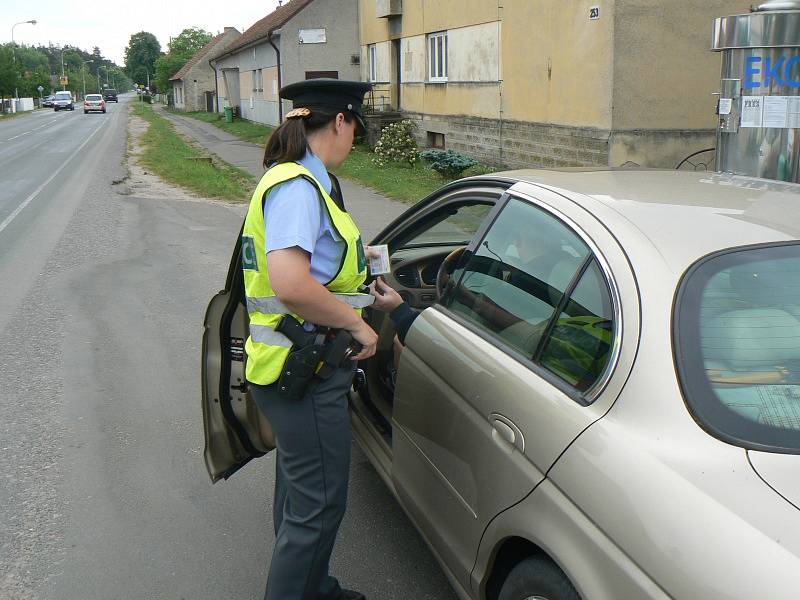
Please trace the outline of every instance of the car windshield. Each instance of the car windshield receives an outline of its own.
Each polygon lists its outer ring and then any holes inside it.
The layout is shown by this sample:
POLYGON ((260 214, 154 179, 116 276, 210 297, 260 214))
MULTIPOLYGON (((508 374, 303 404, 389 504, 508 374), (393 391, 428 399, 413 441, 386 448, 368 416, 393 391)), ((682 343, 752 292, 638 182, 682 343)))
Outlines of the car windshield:
POLYGON ((98 94, 90 94, 86 96, 86 100, 89 101, 98 101, 102 100, 102 96, 98 94))
POLYGON ((107 89, 106 92, 106 94, 110 94, 115 95, 117 93, 116 90, 112 89, 107 89))
POLYGON ((676 304, 675 333, 675 351, 682 387, 690 408, 703 426, 717 437, 743 447, 780 452, 800 453, 800 243, 745 248, 714 255, 701 261, 686 274, 676 304))
POLYGON ((71 96, 70 92, 58 92, 55 97, 62 100, 66 99, 67 100, 71 98, 71 96))

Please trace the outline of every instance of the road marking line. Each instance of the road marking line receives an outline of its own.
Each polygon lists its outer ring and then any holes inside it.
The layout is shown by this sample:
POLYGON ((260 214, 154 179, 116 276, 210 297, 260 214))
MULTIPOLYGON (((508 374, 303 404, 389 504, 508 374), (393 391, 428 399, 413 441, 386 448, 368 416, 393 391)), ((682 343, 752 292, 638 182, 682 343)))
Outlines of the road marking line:
POLYGON ((32 132, 33 131, 28 131, 8 139, 7 141, 10 141, 18 138, 28 134, 32 132))
POLYGON ((85 147, 92 138, 106 124, 103 123, 90 135, 72 155, 68 160, 63 163, 61 167, 57 170, 41 185, 20 204, 0 225, 0 234, 5 229, 22 210, 23 210, 63 169, 67 167, 75 156, 79 154, 81 150, 85 147))

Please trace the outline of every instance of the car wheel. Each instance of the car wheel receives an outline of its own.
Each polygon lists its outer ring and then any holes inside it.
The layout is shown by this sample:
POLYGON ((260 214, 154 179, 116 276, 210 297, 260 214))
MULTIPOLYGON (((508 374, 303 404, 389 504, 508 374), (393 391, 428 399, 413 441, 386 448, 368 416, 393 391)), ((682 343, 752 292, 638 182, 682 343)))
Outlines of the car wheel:
POLYGON ((58 112, 59 108, 58 110, 58 107, 54 107, 54 111, 57 112, 58 112))
POLYGON ((106 113, 106 109, 103 109, 102 112, 104 115, 106 113))
POLYGON ((504 582, 499 595, 499 600, 526 600, 530 599, 543 600, 580 600, 580 596, 562 570, 551 560, 544 556, 532 556, 522 561, 513 568, 504 582))
POLYGON ((88 110, 84 110, 84 114, 88 114, 89 111, 88 110))

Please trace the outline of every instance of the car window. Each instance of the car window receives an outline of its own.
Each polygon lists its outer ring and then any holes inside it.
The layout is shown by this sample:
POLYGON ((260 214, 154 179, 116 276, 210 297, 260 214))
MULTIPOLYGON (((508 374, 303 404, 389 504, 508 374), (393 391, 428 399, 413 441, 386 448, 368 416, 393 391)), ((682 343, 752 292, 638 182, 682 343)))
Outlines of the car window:
POLYGON ((421 221, 401 236, 396 243, 398 248, 408 248, 438 245, 466 245, 474 236, 484 219, 492 208, 492 204, 484 203, 469 202, 460 204, 450 204, 421 221))
POLYGON ((588 390, 604 373, 611 357, 614 332, 613 307, 608 285, 598 264, 594 259, 583 274, 547 337, 540 357, 535 360, 581 392, 588 390))
POLYGON ((90 94, 86 96, 87 101, 88 100, 92 100, 94 101, 98 100, 102 100, 102 96, 98 94, 90 94))
POLYGON ((675 319, 675 354, 682 385, 689 406, 706 428, 723 439, 741 446, 796 452, 800 449, 800 245, 795 243, 730 251, 707 258, 687 273, 679 291, 675 319))
POLYGON ((588 247, 560 220, 531 204, 512 198, 502 210, 475 252, 470 256, 465 265, 454 273, 459 282, 451 294, 444 299, 443 304, 499 339, 528 358, 533 358, 552 318, 567 289, 589 253, 588 247))
POLYGON ((71 97, 71 93, 69 92, 57 92, 56 95, 56 99, 70 99, 71 97))

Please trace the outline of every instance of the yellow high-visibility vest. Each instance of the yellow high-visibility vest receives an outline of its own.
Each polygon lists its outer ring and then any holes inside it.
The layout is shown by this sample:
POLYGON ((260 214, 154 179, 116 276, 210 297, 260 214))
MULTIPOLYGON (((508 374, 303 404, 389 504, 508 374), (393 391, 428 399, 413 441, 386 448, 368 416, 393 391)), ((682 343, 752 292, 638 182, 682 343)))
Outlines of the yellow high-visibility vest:
POLYGON ((242 234, 242 265, 244 276, 246 300, 250 321, 250 334, 244 347, 247 355, 246 379, 254 384, 267 385, 277 381, 290 350, 291 342, 274 329, 282 316, 290 313, 277 297, 270 284, 267 255, 265 251, 265 225, 263 215, 263 204, 270 190, 277 185, 299 177, 304 177, 315 184, 335 230, 346 246, 338 271, 325 287, 360 313, 362 307, 371 304, 373 298, 367 294, 358 294, 357 289, 366 280, 366 263, 359 230, 348 213, 340 209, 308 169, 297 163, 278 163, 265 173, 255 190, 251 199, 242 234))

